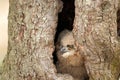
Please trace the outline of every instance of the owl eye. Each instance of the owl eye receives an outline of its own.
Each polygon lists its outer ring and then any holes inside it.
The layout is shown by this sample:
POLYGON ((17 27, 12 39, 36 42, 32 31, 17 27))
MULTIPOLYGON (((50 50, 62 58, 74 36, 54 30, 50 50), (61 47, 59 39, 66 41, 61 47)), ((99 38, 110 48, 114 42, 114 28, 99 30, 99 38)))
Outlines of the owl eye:
POLYGON ((67 47, 72 49, 73 48, 75 47, 72 45, 67 45, 67 47))

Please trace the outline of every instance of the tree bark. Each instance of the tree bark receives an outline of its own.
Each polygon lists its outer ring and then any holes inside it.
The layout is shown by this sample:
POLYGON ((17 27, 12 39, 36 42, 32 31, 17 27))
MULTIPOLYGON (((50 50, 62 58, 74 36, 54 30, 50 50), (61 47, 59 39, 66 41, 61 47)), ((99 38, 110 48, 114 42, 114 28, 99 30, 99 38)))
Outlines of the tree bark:
POLYGON ((27 1, 21 0, 10 0, 9 2, 10 6, 9 7, 8 26, 8 37, 9 35, 8 42, 8 49, 7 54, 3 62, 3 68, 0 76, 0 80, 74 80, 73 77, 67 74, 62 75, 62 74, 57 73, 56 69, 53 63, 53 58, 52 54, 54 50, 54 37, 56 29, 58 19, 58 13, 61 11, 62 7, 62 2, 59 0, 25 0, 27 1))
POLYGON ((3 63, 4 66, 1 78, 1 80, 55 80, 57 79, 55 66, 53 65, 52 58, 52 54, 54 50, 54 39, 55 31, 57 24, 57 15, 60 10, 62 7, 62 2, 61 4, 59 0, 25 0, 27 1, 21 0, 10 0, 9 17, 8 37, 9 35, 8 50, 7 55, 3 63))
MULTIPOLYGON (((8 19, 9 20, 8 24, 8 37, 9 35, 8 44, 8 51, 3 63, 3 67, 2 74, 0 78, 0 80, 74 80, 71 75, 65 74, 61 74, 57 73, 57 71, 53 63, 53 58, 52 54, 54 50, 54 37, 58 19, 57 18, 58 14, 61 10, 62 8, 62 4, 60 0, 10 0, 9 16, 8 19)), ((74 37, 76 41, 76 45, 81 54, 84 58, 87 71, 90 78, 90 80, 117 80, 120 73, 120 48, 119 44, 120 45, 117 34, 117 22, 116 24, 117 15, 116 17, 118 6, 118 0, 111 0, 107 1, 101 0, 75 0, 75 17, 73 33, 74 33, 74 37)))
POLYGON ((116 24, 117 16, 118 4, 118 0, 108 0, 110 1, 102 0, 75 0, 75 7, 76 5, 75 12, 74 29, 73 31, 76 42, 76 44, 78 47, 78 49, 85 58, 85 63, 88 74, 90 78, 90 80, 118 80, 118 77, 120 73, 120 43, 118 39, 117 32, 117 22, 116 24))

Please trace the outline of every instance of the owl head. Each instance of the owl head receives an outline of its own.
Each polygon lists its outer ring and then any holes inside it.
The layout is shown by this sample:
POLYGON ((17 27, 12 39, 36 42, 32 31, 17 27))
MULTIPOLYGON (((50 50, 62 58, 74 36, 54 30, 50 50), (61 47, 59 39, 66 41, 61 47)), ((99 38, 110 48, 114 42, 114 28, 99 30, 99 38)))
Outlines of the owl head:
POLYGON ((58 38, 57 44, 57 48, 56 46, 58 52, 57 55, 59 52, 59 55, 65 57, 67 55, 69 55, 69 51, 71 53, 72 51, 72 54, 75 50, 74 43, 73 33, 72 32, 68 30, 65 30, 61 32, 58 38))
POLYGON ((64 58, 66 58, 72 55, 74 55, 75 51, 74 45, 69 45, 65 46, 61 46, 59 50, 59 55, 64 58))
POLYGON ((75 42, 72 31, 66 30, 65 30, 61 32, 58 38, 58 41, 57 41, 60 45, 61 46, 68 46, 71 45, 69 46, 74 45, 74 40, 75 42))

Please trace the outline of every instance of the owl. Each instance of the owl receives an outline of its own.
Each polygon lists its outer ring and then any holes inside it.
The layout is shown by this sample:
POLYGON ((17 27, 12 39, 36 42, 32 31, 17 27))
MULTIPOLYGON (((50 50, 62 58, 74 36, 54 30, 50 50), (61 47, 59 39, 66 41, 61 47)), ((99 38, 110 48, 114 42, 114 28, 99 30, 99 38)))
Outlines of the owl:
POLYGON ((72 32, 68 30, 65 30, 61 32, 58 38, 57 44, 56 47, 57 51, 56 53, 58 60, 56 64, 56 66, 58 73, 65 74, 69 74, 74 78, 76 79, 74 80, 88 80, 88 78, 86 70, 84 65, 83 58, 80 54, 76 49, 75 44, 74 45, 75 41, 73 35, 73 33, 72 32))

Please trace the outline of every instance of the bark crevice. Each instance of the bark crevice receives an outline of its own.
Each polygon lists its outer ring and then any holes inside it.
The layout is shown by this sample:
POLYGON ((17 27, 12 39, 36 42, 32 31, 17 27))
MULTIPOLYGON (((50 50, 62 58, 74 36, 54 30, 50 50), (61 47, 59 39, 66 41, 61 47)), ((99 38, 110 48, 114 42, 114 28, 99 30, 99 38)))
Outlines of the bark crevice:
MULTIPOLYGON (((66 29, 70 30, 71 32, 73 28, 73 24, 75 15, 75 9, 74 0, 61 0, 63 3, 63 7, 62 11, 58 14, 58 22, 56 30, 56 32, 54 40, 54 44, 56 44, 58 37, 60 33, 61 32, 66 29)), ((56 50, 53 52, 54 63, 55 65, 57 61, 56 50)))
POLYGON ((119 37, 120 35, 120 9, 118 9, 117 14, 117 33, 119 37))

